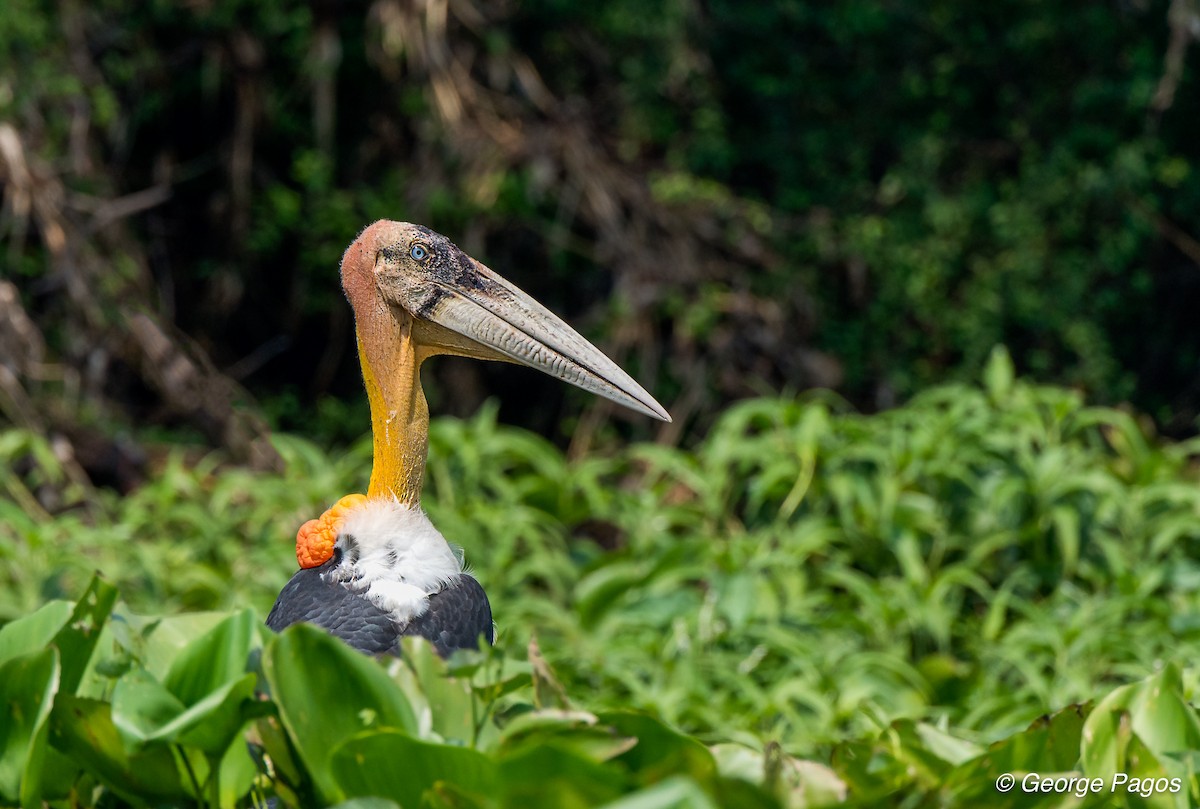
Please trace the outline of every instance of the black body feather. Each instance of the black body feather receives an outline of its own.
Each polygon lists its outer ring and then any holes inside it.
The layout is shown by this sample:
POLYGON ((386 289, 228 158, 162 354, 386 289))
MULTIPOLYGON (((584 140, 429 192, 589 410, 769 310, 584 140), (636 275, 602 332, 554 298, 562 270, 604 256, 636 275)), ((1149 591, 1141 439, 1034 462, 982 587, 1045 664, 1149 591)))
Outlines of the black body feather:
POLYGON ((321 574, 332 570, 334 563, 333 559, 320 566, 298 571, 280 593, 267 619, 266 625, 277 632, 296 622, 306 622, 322 627, 357 650, 370 654, 397 653, 401 636, 418 635, 429 640, 441 656, 446 657, 459 648, 477 649, 480 635, 490 644, 494 641, 492 614, 485 591, 475 579, 466 573, 459 573, 444 588, 430 596, 427 610, 415 619, 400 623, 361 594, 340 582, 323 578, 321 574))

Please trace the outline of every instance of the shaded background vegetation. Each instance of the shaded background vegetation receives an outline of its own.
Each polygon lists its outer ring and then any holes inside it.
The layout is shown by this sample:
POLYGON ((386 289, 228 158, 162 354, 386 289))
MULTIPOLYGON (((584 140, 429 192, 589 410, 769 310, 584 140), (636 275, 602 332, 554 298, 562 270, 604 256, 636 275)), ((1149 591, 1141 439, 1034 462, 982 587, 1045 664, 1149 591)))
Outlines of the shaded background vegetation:
MULTIPOLYGON (((1196 56, 1196 2, 802 3, 668 2, 316 2, 284 5, 236 0, 141 3, 14 0, 0 23, 0 163, 5 190, 0 306, 4 418, 58 438, 59 451, 106 481, 135 479, 141 452, 129 439, 149 425, 188 430, 267 467, 277 462, 260 421, 344 444, 366 426, 349 315, 335 277, 340 252, 366 222, 385 217, 428 223, 574 321, 656 393, 678 420, 656 435, 670 444, 704 432, 721 406, 753 394, 831 386, 866 411, 892 405, 934 381, 974 378, 994 344, 1008 344, 1020 372, 1082 388, 1097 403, 1134 402, 1171 435, 1191 435, 1200 406, 1200 266, 1196 56)), ((528 372, 447 360, 431 370, 434 411, 464 415, 495 394, 504 419, 585 448, 618 413, 528 372)), ((655 427, 630 420, 626 429, 644 436, 655 427)))

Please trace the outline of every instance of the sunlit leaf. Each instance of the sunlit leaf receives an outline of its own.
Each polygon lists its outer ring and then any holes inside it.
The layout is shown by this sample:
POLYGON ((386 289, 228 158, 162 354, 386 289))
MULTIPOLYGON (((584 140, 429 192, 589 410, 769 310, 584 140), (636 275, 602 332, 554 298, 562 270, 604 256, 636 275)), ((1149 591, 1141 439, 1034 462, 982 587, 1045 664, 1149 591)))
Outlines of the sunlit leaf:
POLYGON ((696 783, 685 777, 673 777, 612 802, 604 804, 604 809, 718 809, 716 804, 696 783))
POLYGON ((296 624, 288 628, 264 648, 263 668, 282 721, 308 771, 327 801, 344 797, 332 772, 331 751, 347 739, 365 730, 396 730, 409 734, 417 733, 417 721, 400 688, 390 680, 376 662, 350 648, 321 629, 307 624, 296 624))
POLYGON ((483 796, 493 795, 498 787, 499 777, 495 763, 477 751, 462 747, 424 742, 398 731, 380 730, 361 733, 346 740, 331 751, 331 771, 343 794, 350 797, 377 796, 393 799, 402 806, 420 806, 423 793, 442 780, 451 783, 460 791, 483 796), (381 766, 381 762, 403 762, 403 766, 381 766))
POLYGON ((0 724, 0 797, 27 807, 40 806, 42 790, 42 765, 46 752, 48 729, 47 720, 60 685, 60 658, 57 648, 48 649, 10 658, 0 665, 0 703, 6 716, 0 724))
POLYGON ((183 784, 172 752, 165 746, 153 746, 136 753, 129 752, 111 718, 111 705, 97 700, 60 695, 55 704, 51 719, 51 740, 55 747, 68 754, 118 794, 133 802, 173 801, 189 799, 192 795, 183 784))

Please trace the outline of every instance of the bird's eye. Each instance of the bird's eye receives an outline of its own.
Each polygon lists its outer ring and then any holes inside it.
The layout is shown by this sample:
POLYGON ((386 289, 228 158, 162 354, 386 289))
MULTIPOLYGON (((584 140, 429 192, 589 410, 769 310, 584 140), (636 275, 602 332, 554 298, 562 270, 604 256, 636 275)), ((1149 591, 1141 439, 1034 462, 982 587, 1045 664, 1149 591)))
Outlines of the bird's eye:
POLYGON ((428 258, 429 254, 428 248, 424 244, 416 243, 411 246, 410 255, 414 260, 421 262, 428 258))

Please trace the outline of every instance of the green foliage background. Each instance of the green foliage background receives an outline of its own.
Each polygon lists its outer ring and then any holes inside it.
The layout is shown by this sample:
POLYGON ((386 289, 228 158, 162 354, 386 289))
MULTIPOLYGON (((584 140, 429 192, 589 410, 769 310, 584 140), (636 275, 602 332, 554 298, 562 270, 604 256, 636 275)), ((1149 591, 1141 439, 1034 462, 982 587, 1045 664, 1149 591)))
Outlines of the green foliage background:
MULTIPOLYGON (((519 662, 533 637, 577 707, 590 712, 642 710, 712 746, 727 777, 748 778, 766 797, 793 806, 825 805, 846 795, 863 805, 918 796, 958 807, 1001 800, 991 785, 998 773, 1078 771, 1104 779, 1117 772, 1181 779, 1179 792, 1158 794, 1150 805, 1185 806, 1200 796, 1194 765, 1200 726, 1193 707, 1196 656, 1200 649, 1200 574, 1193 548, 1200 535, 1200 489, 1193 461, 1200 443, 1155 444, 1125 412, 1085 406, 1077 393, 1016 380, 1006 352, 997 351, 982 384, 934 387, 902 408, 863 418, 829 397, 754 401, 730 410, 694 452, 649 445, 571 462, 542 438, 495 423, 492 409, 469 421, 434 422, 426 508, 443 532, 462 544, 498 615, 497 652, 519 662)), ((282 477, 173 460, 159 478, 127 497, 106 497, 49 520, 6 506, 3 610, 17 617, 51 597, 81 592, 94 568, 105 572, 137 613, 253 607, 261 617, 293 568, 287 536, 334 493, 359 487, 369 445, 333 459, 306 440, 278 437, 289 471, 282 477)), ((33 437, 7 433, 10 468, 32 460, 29 474, 4 479, 14 495, 57 475, 51 456, 33 437)), ((354 717, 352 689, 315 686, 295 690, 296 705, 311 706, 314 691, 334 716, 354 717)), ((668 805, 744 805, 702 778, 696 795, 668 805)), ((682 765, 643 762, 655 775, 603 782, 646 789, 682 765)), ((556 747, 573 722, 548 721, 529 743, 556 747)), ((321 677, 327 652, 302 654, 288 666, 321 677)), ((532 707, 537 688, 514 682, 513 699, 532 707)), ((666 755, 645 726, 645 750, 666 755)), ((501 710, 495 719, 500 734, 515 719, 501 710)), ((564 798, 547 786, 546 806, 564 798)), ((610 754, 590 750, 598 765, 610 754)))
POLYGON ((1200 265, 1195 0, 1123 2, 605 2, 314 3, 11 0, 0 15, 0 233, 0 708, 0 804, 41 805, 320 804, 384 794, 402 806, 1033 805, 1029 795, 1000 796, 992 786, 1001 771, 1179 778, 1178 792, 1118 797, 1127 806, 1188 806, 1200 802, 1195 660, 1200 646, 1200 491, 1197 467, 1200 265), (434 420, 425 507, 486 585, 499 621, 496 655, 440 663, 416 645, 403 662, 374 665, 304 629, 272 637, 259 622, 295 566, 290 541, 298 525, 365 481, 371 455, 350 319, 335 278, 340 253, 362 225, 382 217, 428 223, 563 314, 645 383, 679 420, 655 433, 532 374, 447 361, 429 370, 434 420), (280 471, 251 465, 256 413, 272 426, 280 471), (402 784, 356 762, 400 758, 420 777, 402 784), (200 369, 186 385, 158 373, 179 367, 200 369), (170 355, 148 352, 146 323, 170 355), (335 687, 351 671, 363 689, 335 687))

